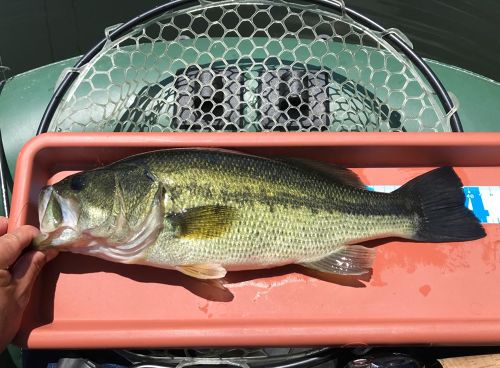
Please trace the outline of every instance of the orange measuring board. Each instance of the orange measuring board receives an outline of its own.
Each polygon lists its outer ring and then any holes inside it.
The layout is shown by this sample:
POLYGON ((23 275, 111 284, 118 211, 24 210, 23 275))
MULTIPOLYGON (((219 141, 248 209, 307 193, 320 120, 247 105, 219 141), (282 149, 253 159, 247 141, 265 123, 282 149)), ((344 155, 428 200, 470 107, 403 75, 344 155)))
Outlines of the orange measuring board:
MULTIPOLYGON (((377 240, 377 254, 372 275, 359 279, 316 274, 297 266, 229 273, 226 278, 227 291, 185 276, 178 272, 143 266, 119 264, 77 254, 62 254, 44 268, 26 312, 17 342, 32 348, 58 348, 264 346, 393 344, 499 344, 500 337, 500 224, 486 223, 487 238, 471 242, 426 244, 392 239, 377 240)), ((313 158, 353 168, 368 186, 399 185, 437 166, 452 164, 466 186, 500 186, 500 134, 494 133, 48 133, 37 137, 26 144, 18 157, 9 226, 10 230, 27 223, 37 225, 37 201, 40 188, 74 171, 91 169, 138 152, 177 147, 222 147, 266 156, 281 155, 313 158)))

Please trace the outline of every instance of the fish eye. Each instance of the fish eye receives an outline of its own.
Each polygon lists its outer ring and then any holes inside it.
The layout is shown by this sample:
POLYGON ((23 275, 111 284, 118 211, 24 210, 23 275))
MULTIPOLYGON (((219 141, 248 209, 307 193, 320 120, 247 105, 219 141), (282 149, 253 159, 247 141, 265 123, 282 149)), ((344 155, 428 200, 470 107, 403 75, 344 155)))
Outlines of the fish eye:
POLYGON ((70 183, 70 188, 73 190, 78 191, 82 190, 85 186, 85 181, 83 176, 79 175, 72 177, 70 183))

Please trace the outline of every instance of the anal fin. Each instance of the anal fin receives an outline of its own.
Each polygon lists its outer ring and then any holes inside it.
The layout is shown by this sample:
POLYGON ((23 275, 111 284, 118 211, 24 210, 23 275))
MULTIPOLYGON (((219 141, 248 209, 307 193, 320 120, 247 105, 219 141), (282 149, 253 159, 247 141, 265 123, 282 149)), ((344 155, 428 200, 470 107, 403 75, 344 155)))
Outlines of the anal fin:
POLYGON ((319 260, 305 263, 301 263, 302 266, 324 272, 345 275, 361 275, 369 272, 372 267, 376 252, 374 249, 369 248, 359 245, 348 245, 343 247, 339 250, 319 260))
POLYGON ((225 268, 218 264, 196 264, 192 265, 187 265, 177 266, 176 269, 181 272, 189 276, 200 279, 220 279, 224 277, 227 272, 225 268))

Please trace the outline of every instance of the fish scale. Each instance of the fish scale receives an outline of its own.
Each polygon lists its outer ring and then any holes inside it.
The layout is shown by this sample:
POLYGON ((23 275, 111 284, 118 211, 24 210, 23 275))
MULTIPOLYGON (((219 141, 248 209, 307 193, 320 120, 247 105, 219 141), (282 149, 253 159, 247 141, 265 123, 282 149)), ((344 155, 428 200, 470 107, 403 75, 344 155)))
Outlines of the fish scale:
MULTIPOLYGON (((172 264, 215 263, 233 265, 240 265, 250 262, 265 265, 280 263, 301 262, 319 258, 333 252, 348 241, 369 238, 381 231, 386 233, 411 234, 415 225, 413 215, 404 216, 404 206, 397 207, 399 211, 391 216, 373 216, 379 213, 390 213, 393 204, 385 205, 389 199, 399 201, 387 195, 349 187, 331 181, 318 173, 300 170, 290 164, 251 156, 223 153, 216 151, 198 151, 178 150, 176 163, 167 169, 168 176, 165 180, 173 185, 177 194, 174 202, 170 205, 173 211, 210 204, 224 204, 238 209, 238 219, 227 233, 217 239, 203 239, 191 240, 160 237, 146 254, 146 261, 160 264, 166 260, 172 264), (361 212, 352 207, 352 203, 360 204, 361 212), (208 190, 213 194, 211 198, 204 196, 208 190), (211 160, 203 160, 208 155, 211 160)), ((157 177, 162 178, 161 170, 167 158, 160 155, 150 156, 147 164, 151 170, 159 172, 157 177)))

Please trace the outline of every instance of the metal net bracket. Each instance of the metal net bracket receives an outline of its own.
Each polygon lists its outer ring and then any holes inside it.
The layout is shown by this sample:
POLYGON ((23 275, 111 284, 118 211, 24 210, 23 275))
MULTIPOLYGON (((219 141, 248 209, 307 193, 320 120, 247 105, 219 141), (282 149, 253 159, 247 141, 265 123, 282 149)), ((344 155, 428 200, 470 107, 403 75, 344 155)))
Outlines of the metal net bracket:
POLYGON ((446 114, 446 118, 449 124, 450 124, 452 118, 455 113, 457 113, 460 105, 460 102, 457 96, 452 92, 448 91, 448 95, 449 95, 453 105, 452 106, 448 113, 446 114))
POLYGON ((352 20, 347 13, 346 8, 346 6, 344 0, 335 0, 338 4, 340 8, 340 11, 341 19, 352 21, 352 20))
POLYGON ((7 71, 8 73, 11 69, 10 68, 6 66, 1 66, 0 64, 0 72, 2 75, 2 80, 1 78, 0 82, 3 81, 7 80, 6 73, 7 71))
POLYGON ((56 90, 57 88, 62 82, 66 77, 68 74, 73 73, 80 73, 82 69, 83 68, 75 67, 68 67, 63 69, 56 82, 55 86, 56 90))
POLYGON ((120 23, 106 27, 104 31, 106 42, 103 47, 103 50, 109 49, 112 45, 113 44, 113 40, 111 38, 112 33, 117 29, 123 25, 123 23, 120 23))
POLYGON ((395 35, 401 39, 406 45, 412 49, 414 48, 413 44, 409 38, 400 30, 397 28, 390 28, 380 33, 381 38, 383 38, 388 35, 391 34, 395 35))
POLYGON ((1 76, 0 83, 6 81, 7 79, 6 72, 8 72, 11 70, 10 67, 6 66, 3 65, 2 59, 0 56, 0 74, 1 76))

